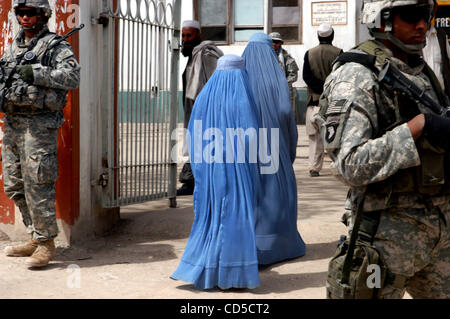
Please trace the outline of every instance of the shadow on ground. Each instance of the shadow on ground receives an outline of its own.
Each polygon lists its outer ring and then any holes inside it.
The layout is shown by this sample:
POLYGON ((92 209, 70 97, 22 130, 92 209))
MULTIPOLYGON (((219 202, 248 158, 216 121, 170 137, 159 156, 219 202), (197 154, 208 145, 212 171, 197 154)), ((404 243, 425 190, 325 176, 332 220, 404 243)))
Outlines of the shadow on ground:
MULTIPOLYGON (((74 263, 82 267, 96 267, 105 265, 150 263, 178 259, 177 255, 171 242, 179 240, 184 241, 189 237, 192 224, 194 218, 192 208, 182 208, 178 209, 169 209, 157 211, 141 211, 121 214, 121 218, 117 225, 107 234, 85 242, 75 243, 70 248, 57 248, 57 254, 54 264, 48 266, 65 268, 70 264, 74 263)), ((2 246, 11 243, 5 242, 2 246)))

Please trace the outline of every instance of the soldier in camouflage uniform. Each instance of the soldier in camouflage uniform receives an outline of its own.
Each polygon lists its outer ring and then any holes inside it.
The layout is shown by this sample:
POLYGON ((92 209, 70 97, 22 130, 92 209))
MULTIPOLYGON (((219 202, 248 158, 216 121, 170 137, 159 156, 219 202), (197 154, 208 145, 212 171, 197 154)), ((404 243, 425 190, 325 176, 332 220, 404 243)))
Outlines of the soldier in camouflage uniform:
MULTIPOLYGON (((382 284, 378 298, 402 298, 406 291, 414 298, 450 298, 450 170, 449 152, 450 120, 436 115, 416 101, 380 83, 374 71, 359 62, 336 62, 333 71, 326 81, 320 102, 321 108, 320 113, 325 121, 325 146, 333 161, 333 167, 338 178, 350 187, 344 218, 351 227, 354 220, 357 202, 361 196, 366 196, 362 209, 365 220, 372 220, 374 227, 365 240, 370 241, 379 252, 387 269, 386 280, 382 284)), ((383 63, 387 60, 443 107, 448 105, 448 99, 442 91, 434 74, 421 58, 421 53, 435 3, 428 0, 379 0, 364 2, 362 23, 366 23, 374 38, 357 46, 352 52, 377 56, 375 67, 379 70, 383 63)))
POLYGON ((3 99, 2 111, 6 114, 4 118, 4 134, 2 152, 3 175, 5 193, 12 199, 19 208, 28 231, 32 234, 31 240, 24 245, 10 246, 5 249, 6 256, 29 257, 25 262, 32 267, 44 267, 55 255, 54 239, 58 233, 55 208, 55 184, 58 176, 57 147, 58 130, 64 122, 62 110, 66 103, 67 91, 79 87, 80 69, 70 45, 65 40, 47 51, 49 46, 61 37, 49 31, 47 24, 52 12, 47 0, 15 0, 13 5, 21 30, 13 42, 6 50, 0 61, 3 75, 1 80, 3 99))
POLYGON ((273 47, 275 51, 278 58, 279 63, 282 69, 286 76, 290 91, 291 101, 296 119, 298 120, 298 115, 296 111, 295 104, 295 89, 292 84, 297 81, 299 68, 295 60, 286 50, 282 48, 284 42, 279 32, 274 32, 269 34, 272 39, 273 43, 273 47))

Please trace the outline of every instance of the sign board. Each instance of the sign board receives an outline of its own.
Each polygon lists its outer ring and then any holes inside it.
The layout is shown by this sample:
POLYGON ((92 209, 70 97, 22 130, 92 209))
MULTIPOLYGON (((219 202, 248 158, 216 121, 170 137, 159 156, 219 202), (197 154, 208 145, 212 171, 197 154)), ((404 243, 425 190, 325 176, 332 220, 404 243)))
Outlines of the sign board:
POLYGON ((311 7, 311 20, 313 26, 318 26, 323 23, 327 23, 331 25, 347 25, 347 20, 348 12, 347 1, 324 1, 322 2, 312 2, 311 7))
POLYGON ((443 29, 449 38, 450 38, 450 1, 446 2, 440 1, 439 4, 434 21, 435 26, 438 30, 438 28, 443 29))

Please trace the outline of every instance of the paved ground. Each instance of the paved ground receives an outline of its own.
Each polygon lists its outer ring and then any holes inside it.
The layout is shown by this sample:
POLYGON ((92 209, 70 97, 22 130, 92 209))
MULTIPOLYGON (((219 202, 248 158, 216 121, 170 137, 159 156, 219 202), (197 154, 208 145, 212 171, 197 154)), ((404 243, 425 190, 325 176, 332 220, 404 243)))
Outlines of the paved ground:
MULTIPOLYGON (((110 235, 91 241, 82 245, 64 249, 58 248, 56 260, 44 270, 30 270, 25 266, 23 258, 7 258, 0 252, 0 299, 17 298, 94 298, 221 299, 279 299, 320 299, 325 297, 325 284, 328 261, 333 254, 340 235, 345 233, 345 226, 339 222, 347 189, 332 176, 329 167, 330 161, 326 160, 321 178, 309 178, 307 166, 307 144, 303 126, 300 126, 300 143, 295 168, 299 193, 298 229, 307 245, 307 252, 304 257, 274 265, 260 271, 261 286, 255 290, 222 292, 218 290, 196 291, 191 285, 168 278, 177 266, 189 235, 193 219, 192 196, 178 198, 178 209, 169 209, 167 200, 147 203, 121 208, 121 221, 110 235)), ((0 250, 9 244, 8 238, 0 235, 0 250)))

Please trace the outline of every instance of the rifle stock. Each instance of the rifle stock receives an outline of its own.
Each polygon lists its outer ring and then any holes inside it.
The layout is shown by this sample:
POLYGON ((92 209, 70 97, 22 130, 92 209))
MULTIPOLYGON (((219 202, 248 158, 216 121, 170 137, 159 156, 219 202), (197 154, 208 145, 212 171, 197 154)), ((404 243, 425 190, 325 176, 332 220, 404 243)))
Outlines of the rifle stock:
POLYGON ((397 89, 413 98, 432 111, 437 114, 444 117, 450 117, 450 106, 443 107, 434 101, 425 91, 421 89, 413 82, 404 76, 399 70, 392 66, 390 62, 386 61, 381 70, 379 74, 379 81, 385 83, 391 86, 395 89, 397 89))

